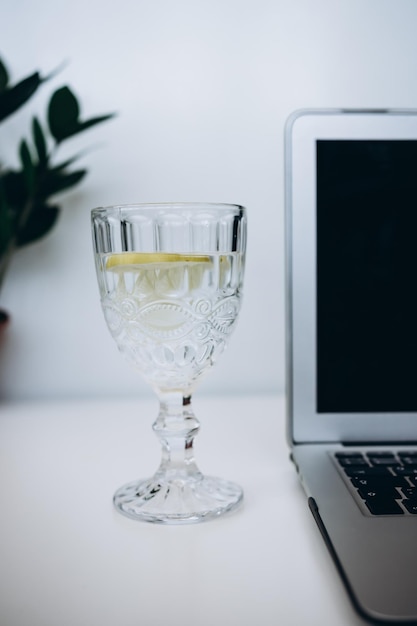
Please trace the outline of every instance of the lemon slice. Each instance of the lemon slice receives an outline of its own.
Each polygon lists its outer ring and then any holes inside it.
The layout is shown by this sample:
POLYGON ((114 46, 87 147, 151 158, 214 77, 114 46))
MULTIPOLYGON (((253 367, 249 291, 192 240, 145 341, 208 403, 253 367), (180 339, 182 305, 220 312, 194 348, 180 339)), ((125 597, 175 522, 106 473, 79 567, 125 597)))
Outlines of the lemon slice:
POLYGON ((125 252, 112 254, 106 258, 106 269, 110 269, 119 267, 137 265, 143 265, 167 263, 210 263, 210 257, 206 255, 189 255, 174 253, 150 252, 152 253, 137 253, 125 252))

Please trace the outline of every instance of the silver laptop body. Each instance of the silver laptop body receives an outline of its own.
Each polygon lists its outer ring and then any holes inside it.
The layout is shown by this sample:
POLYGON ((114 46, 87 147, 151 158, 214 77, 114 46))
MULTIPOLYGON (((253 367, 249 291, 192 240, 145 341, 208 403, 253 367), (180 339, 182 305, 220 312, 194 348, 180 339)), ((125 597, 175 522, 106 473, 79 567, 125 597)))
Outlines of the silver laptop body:
POLYGON ((414 507, 417 461, 417 111, 401 110, 354 111, 333 109, 296 111, 288 120, 285 132, 286 204, 287 408, 287 434, 293 461, 307 496, 309 506, 356 609, 364 617, 376 623, 417 623, 417 499, 414 507), (388 476, 391 501, 385 503, 382 482, 388 476))

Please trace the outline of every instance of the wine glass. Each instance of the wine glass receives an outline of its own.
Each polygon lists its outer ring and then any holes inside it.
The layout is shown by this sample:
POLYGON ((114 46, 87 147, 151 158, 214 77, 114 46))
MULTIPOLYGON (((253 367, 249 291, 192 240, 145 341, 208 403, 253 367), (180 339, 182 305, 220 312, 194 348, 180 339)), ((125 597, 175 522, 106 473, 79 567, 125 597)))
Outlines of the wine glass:
POLYGON ((243 492, 240 486, 220 478, 202 475, 194 458, 193 441, 200 427, 192 409, 191 397, 195 387, 223 352, 235 327, 241 303, 245 258, 247 217, 245 208, 238 205, 206 203, 165 203, 161 204, 143 204, 97 208, 92 211, 93 246, 102 308, 107 325, 119 349, 152 387, 159 399, 160 409, 152 428, 161 441, 162 457, 160 465, 153 476, 126 484, 115 493, 113 502, 118 510, 131 518, 160 523, 180 523, 195 522, 216 517, 237 507, 242 500, 243 492))

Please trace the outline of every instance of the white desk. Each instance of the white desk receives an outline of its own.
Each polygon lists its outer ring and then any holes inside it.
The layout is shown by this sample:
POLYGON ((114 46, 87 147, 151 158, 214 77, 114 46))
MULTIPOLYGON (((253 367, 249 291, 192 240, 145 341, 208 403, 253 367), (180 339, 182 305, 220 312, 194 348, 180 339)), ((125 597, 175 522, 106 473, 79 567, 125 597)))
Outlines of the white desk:
POLYGON ((139 399, 39 404, 0 404, 0 491, 1 495, 0 572, 0 625, 5 626, 283 626, 354 626, 364 623, 355 615, 318 531, 290 461, 285 439, 284 404, 281 397, 209 398, 196 394, 193 405, 202 425, 196 441, 196 455, 201 471, 238 481, 245 489, 245 503, 238 511, 218 519, 194 525, 164 526, 132 521, 113 510, 112 494, 122 483, 152 473, 159 463, 159 447, 151 427, 157 408, 156 401, 139 399))

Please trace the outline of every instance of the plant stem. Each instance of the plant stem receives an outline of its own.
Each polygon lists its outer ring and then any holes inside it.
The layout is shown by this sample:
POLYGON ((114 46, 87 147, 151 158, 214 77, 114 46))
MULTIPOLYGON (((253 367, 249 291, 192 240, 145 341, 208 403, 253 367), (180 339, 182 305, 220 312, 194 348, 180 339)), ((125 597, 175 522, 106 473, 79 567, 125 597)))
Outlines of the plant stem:
POLYGON ((9 266, 9 264, 13 255, 16 250, 17 246, 16 247, 17 235, 19 229, 23 227, 31 212, 33 204, 33 199, 29 197, 24 207, 20 214, 18 222, 14 230, 14 234, 10 239, 7 247, 3 254, 0 257, 0 290, 1 290, 5 276, 9 266))
POLYGON ((0 257, 0 290, 1 290, 6 273, 12 256, 15 250, 15 244, 14 246, 15 237, 9 243, 6 249, 0 257))

